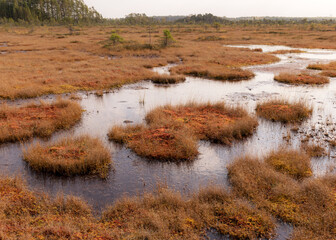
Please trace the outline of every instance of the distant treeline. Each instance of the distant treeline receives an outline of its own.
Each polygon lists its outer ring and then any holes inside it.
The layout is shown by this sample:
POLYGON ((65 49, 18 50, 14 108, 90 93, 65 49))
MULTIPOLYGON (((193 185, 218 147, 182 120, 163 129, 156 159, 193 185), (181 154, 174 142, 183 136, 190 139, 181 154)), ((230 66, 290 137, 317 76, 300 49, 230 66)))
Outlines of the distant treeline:
POLYGON ((249 17, 233 18, 219 17, 209 13, 207 14, 201 14, 186 16, 158 16, 150 17, 144 14, 133 13, 128 15, 124 18, 116 19, 104 19, 108 23, 114 24, 131 25, 137 25, 160 24, 170 24, 207 25, 219 24, 224 25, 249 25, 272 24, 280 25, 291 24, 307 24, 311 23, 330 24, 336 24, 336 18, 298 18, 276 17, 249 17))
POLYGON ((2 23, 11 22, 18 22, 41 23, 90 23, 101 22, 103 18, 94 8, 90 8, 81 0, 0 0, 0 19, 2 23))
POLYGON ((169 24, 174 25, 212 25, 217 28, 221 25, 260 25, 265 24, 269 25, 304 24, 319 24, 336 25, 336 18, 299 18, 277 17, 247 17, 235 18, 219 17, 209 13, 185 16, 156 16, 150 17, 145 14, 137 13, 132 13, 122 18, 109 19, 105 18, 93 8, 89 8, 82 0, 0 0, 0 23, 16 23, 51 24, 55 23, 60 24, 67 24, 71 23, 76 24, 85 23, 111 25, 165 25, 169 24))

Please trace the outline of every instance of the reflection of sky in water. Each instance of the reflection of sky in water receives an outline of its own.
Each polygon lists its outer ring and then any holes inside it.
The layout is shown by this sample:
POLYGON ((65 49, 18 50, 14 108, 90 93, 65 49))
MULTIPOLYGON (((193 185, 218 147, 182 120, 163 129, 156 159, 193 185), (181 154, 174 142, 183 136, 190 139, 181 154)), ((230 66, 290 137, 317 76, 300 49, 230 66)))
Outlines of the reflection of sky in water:
MULTIPOLYGON (((327 118, 335 122, 335 104, 336 82, 332 78, 330 84, 323 87, 297 86, 290 86, 273 81, 274 73, 284 69, 288 71, 300 69, 304 69, 309 63, 330 60, 330 56, 336 56, 335 52, 322 50, 309 50, 304 54, 288 54, 281 56, 281 61, 275 64, 247 67, 256 73, 254 80, 235 82, 222 82, 188 77, 186 82, 168 87, 156 86, 147 81, 122 87, 122 88, 99 98, 92 94, 88 95, 82 94, 81 104, 86 111, 80 124, 72 130, 55 134, 50 141, 68 135, 75 135, 85 133, 100 137, 111 149, 113 155, 114 167, 111 171, 109 179, 103 181, 94 177, 79 177, 68 179, 37 175, 30 171, 21 159, 21 144, 10 144, 2 145, 0 149, 0 168, 10 174, 21 174, 27 181, 30 186, 55 194, 60 191, 84 197, 97 208, 102 207, 125 193, 132 195, 155 188, 157 183, 162 183, 184 192, 188 192, 210 183, 227 185, 227 167, 235 158, 248 154, 263 156, 273 149, 286 143, 283 138, 289 133, 292 137, 291 144, 298 147, 300 138, 305 132, 312 133, 311 126, 315 125, 317 129, 322 128, 321 132, 317 132, 316 141, 326 140, 323 131, 328 131, 332 134, 333 123, 325 130, 325 122, 327 118), (283 97, 294 100, 302 99, 308 101, 314 108, 313 118, 301 126, 303 133, 299 134, 290 133, 290 127, 262 120, 256 132, 252 137, 228 147, 200 141, 199 147, 200 155, 194 162, 178 164, 170 163, 150 162, 137 156, 126 148, 107 141, 107 132, 114 124, 122 124, 126 120, 141 123, 148 111, 159 105, 184 103, 190 101, 204 102, 211 101, 225 101, 230 104, 242 106, 253 114, 258 101, 266 100, 274 97, 283 97), (144 99, 144 106, 140 103, 144 99)), ((333 170, 335 165, 334 158, 335 153, 331 150, 331 157, 313 160, 313 167, 315 175, 321 175, 333 170)), ((256 46, 250 48, 263 48, 267 51, 283 50, 278 46, 256 46)), ((158 73, 169 73, 169 67, 155 68, 158 73)))

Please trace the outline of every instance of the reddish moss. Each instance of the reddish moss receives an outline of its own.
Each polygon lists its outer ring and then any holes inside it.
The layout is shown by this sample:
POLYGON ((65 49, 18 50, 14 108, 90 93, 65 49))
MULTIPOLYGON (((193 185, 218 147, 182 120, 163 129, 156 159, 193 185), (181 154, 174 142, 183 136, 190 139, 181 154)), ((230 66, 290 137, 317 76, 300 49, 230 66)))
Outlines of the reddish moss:
POLYGON ((147 127, 141 125, 137 125, 135 126, 116 126, 111 129, 109 133, 109 139, 121 143, 127 144, 127 146, 140 156, 146 157, 152 159, 156 159, 170 161, 193 160, 198 154, 198 150, 196 138, 186 129, 180 126, 157 126, 159 125, 147 127))
POLYGON ((49 137, 54 132, 60 129, 64 129, 69 128, 79 121, 81 117, 82 110, 79 104, 65 100, 59 100, 51 104, 44 103, 38 104, 32 104, 22 107, 11 107, 3 104, 0 108, 0 143, 24 140, 34 136, 45 137, 49 137))
POLYGON ((249 115, 246 111, 238 107, 236 108, 227 106, 223 103, 209 104, 202 104, 190 103, 185 105, 171 106, 169 105, 155 109, 146 115, 146 121, 150 124, 161 124, 168 121, 182 124, 191 130, 199 139, 208 140, 225 144, 230 144, 235 140, 239 140, 251 135, 252 135, 258 124, 257 120, 249 115))

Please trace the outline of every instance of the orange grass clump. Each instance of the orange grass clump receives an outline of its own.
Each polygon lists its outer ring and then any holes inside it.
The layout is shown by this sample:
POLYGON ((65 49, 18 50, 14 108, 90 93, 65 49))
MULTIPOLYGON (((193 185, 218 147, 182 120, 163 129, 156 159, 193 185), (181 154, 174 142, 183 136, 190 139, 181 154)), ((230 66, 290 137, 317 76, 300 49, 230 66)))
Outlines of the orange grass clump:
POLYGON ((149 158, 169 161, 188 160, 194 159, 198 154, 197 143, 195 137, 186 129, 180 126, 166 125, 164 126, 158 125, 147 127, 143 125, 138 125, 134 126, 114 126, 110 131, 108 135, 110 140, 120 143, 125 144, 140 156, 149 158))
POLYGON ((291 149, 279 149, 281 150, 271 152, 271 154, 265 159, 266 163, 270 164, 276 170, 282 173, 288 174, 288 175, 293 177, 299 180, 312 176, 312 170, 310 164, 310 157, 306 154, 304 152, 291 149))
POLYGON ((257 120, 249 115, 246 111, 239 107, 232 107, 228 106, 223 103, 208 104, 188 103, 189 104, 173 106, 169 105, 157 108, 148 113, 146 117, 147 124, 164 124, 165 121, 183 124, 193 132, 199 139, 226 144, 231 144, 235 140, 239 140, 245 137, 252 135, 258 124, 257 120))
POLYGON ((280 73, 280 74, 274 77, 274 80, 278 81, 278 82, 296 85, 305 85, 309 84, 310 85, 318 85, 325 84, 330 82, 329 78, 323 76, 306 74, 298 74, 284 73, 280 73))
POLYGON ((60 99, 55 102, 50 104, 41 102, 40 104, 31 104, 21 107, 14 107, 3 104, 0 107, 0 143, 20 141, 36 136, 41 137, 49 137, 54 132, 61 129, 68 129, 80 120, 81 116, 83 110, 78 103, 67 100, 60 99))
POLYGON ((258 209, 262 209, 286 222, 292 223, 295 227, 294 232, 300 229, 308 233, 309 239, 333 239, 335 235, 336 223, 336 201, 335 196, 336 182, 332 179, 307 179, 301 182, 297 181, 288 175, 277 171, 271 166, 259 160, 248 157, 244 157, 235 161, 229 168, 229 179, 233 186, 233 190, 238 196, 246 198, 253 202, 258 209))
POLYGON ((86 135, 74 138, 64 138, 54 144, 44 146, 39 143, 33 145, 24 150, 23 158, 31 168, 38 172, 67 176, 90 174, 99 174, 103 179, 107 177, 111 160, 110 152, 101 142, 98 138, 93 138, 87 135, 86 135))
POLYGON ((312 110, 303 103, 302 102, 290 103, 284 100, 270 100, 270 101, 258 104, 256 108, 257 115, 268 120, 277 121, 285 123, 294 123, 301 122, 311 116, 312 110))

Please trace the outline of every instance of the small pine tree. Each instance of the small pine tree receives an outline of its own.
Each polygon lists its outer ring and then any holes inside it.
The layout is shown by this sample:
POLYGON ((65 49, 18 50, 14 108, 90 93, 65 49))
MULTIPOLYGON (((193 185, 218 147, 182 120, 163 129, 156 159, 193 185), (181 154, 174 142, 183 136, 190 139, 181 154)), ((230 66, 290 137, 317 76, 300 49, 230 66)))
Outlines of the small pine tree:
POLYGON ((166 29, 166 30, 163 31, 164 36, 163 40, 163 44, 165 47, 169 45, 170 43, 174 41, 174 40, 170 31, 166 29))
POLYGON ((113 45, 116 45, 117 43, 121 43, 125 40, 123 38, 116 33, 112 33, 111 37, 110 35, 110 40, 112 41, 113 45))

